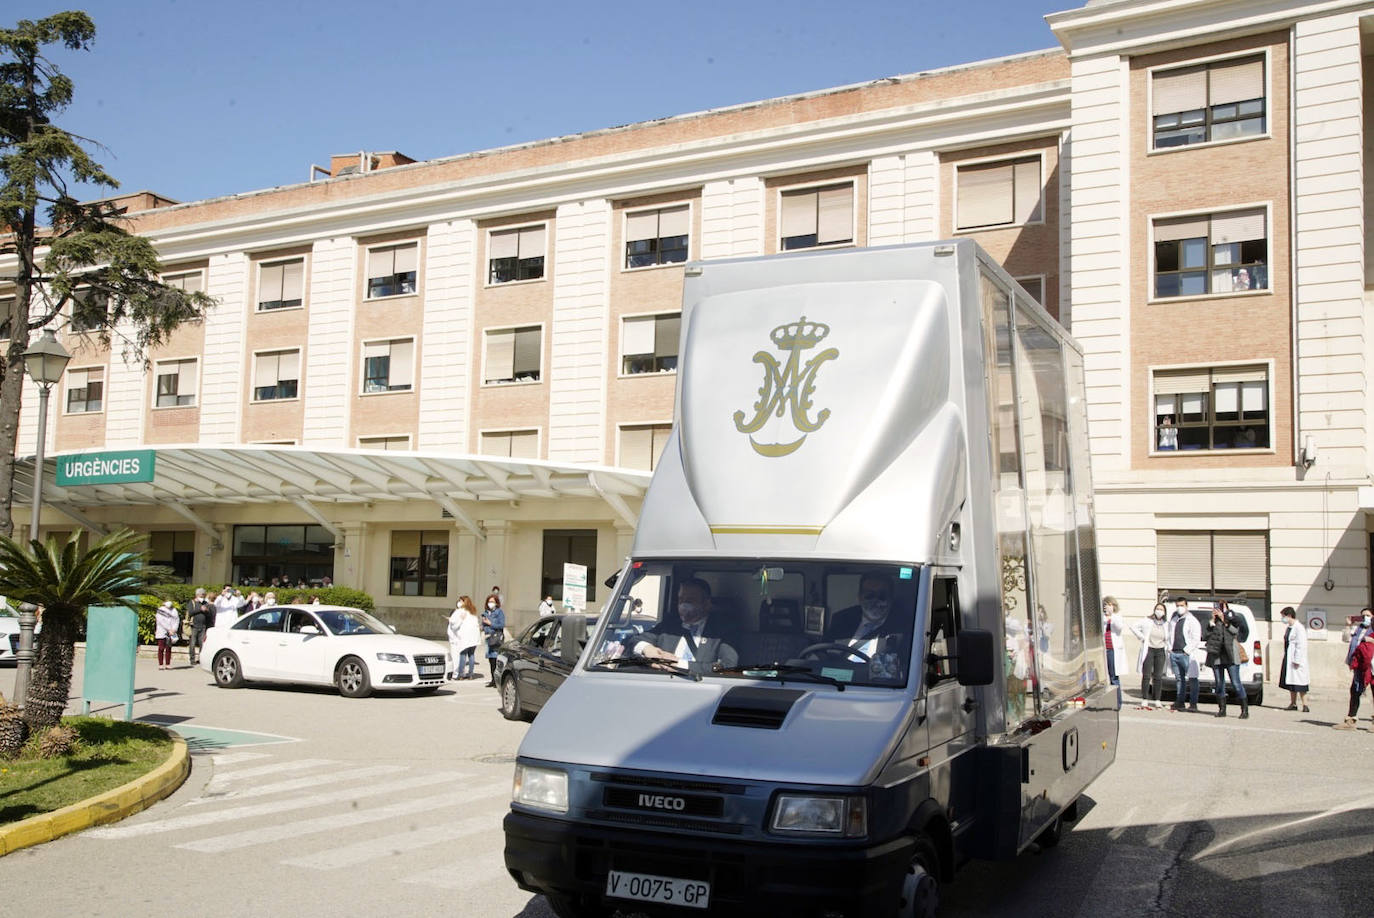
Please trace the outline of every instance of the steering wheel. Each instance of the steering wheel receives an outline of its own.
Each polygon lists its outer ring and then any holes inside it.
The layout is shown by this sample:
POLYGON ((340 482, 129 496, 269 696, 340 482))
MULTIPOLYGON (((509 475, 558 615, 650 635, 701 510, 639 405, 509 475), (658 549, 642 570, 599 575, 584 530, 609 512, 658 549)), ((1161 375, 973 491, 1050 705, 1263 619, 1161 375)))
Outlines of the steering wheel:
POLYGON ((820 657, 828 655, 835 655, 856 656, 864 663, 871 663, 871 657, 862 651, 842 642, 823 642, 808 646, 799 652, 799 657, 804 658, 810 656, 820 657))

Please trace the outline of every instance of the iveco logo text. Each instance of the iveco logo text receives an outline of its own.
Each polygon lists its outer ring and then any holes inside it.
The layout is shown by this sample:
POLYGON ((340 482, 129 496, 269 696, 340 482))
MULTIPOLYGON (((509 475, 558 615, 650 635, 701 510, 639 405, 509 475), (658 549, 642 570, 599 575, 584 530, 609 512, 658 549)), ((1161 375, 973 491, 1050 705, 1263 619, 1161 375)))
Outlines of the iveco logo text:
POLYGON ((660 795, 642 794, 638 794, 638 805, 642 807, 664 810, 681 811, 685 810, 686 802, 684 798, 660 795))

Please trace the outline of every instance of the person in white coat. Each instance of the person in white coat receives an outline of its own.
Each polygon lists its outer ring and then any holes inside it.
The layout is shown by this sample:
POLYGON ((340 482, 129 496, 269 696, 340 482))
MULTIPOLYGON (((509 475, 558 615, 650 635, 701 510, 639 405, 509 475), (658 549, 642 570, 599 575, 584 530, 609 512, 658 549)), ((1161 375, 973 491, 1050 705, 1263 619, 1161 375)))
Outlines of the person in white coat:
POLYGON ((1290 704, 1285 710, 1295 711, 1300 708, 1303 713, 1311 712, 1306 699, 1310 686, 1310 671, 1308 667, 1307 636, 1305 628, 1297 619, 1297 612, 1292 606, 1283 608, 1281 616, 1286 626, 1284 641, 1284 650, 1279 687, 1290 691, 1290 704))
POLYGON ((1188 690, 1188 704, 1186 710, 1192 713, 1198 713, 1199 682, 1198 677, 1199 670, 1197 657, 1203 650, 1201 625, 1189 611, 1186 599, 1179 598, 1176 602, 1175 609, 1168 622, 1167 646, 1170 665, 1175 677, 1176 689, 1176 699, 1170 710, 1185 711, 1185 683, 1188 690))
POLYGON ((470 597, 462 595, 458 600, 455 608, 449 619, 448 632, 451 656, 454 662, 454 670, 452 677, 455 681, 475 678, 475 651, 481 640, 481 629, 480 618, 470 597))
POLYGON ((1124 619, 1120 612, 1117 600, 1111 595, 1103 597, 1104 633, 1104 640, 1107 651, 1108 674, 1111 684, 1120 686, 1120 676, 1128 672, 1128 660, 1124 644, 1124 619))
POLYGON ((180 626, 180 615, 172 601, 167 599, 157 609, 155 615, 155 633, 159 670, 171 670, 172 647, 175 643, 180 626))
POLYGON ((1166 648, 1168 635, 1166 606, 1162 603, 1156 603, 1149 618, 1133 625, 1131 631, 1141 642, 1137 661, 1141 674, 1141 704, 1138 709, 1149 710, 1163 706, 1160 701, 1168 656, 1166 648))

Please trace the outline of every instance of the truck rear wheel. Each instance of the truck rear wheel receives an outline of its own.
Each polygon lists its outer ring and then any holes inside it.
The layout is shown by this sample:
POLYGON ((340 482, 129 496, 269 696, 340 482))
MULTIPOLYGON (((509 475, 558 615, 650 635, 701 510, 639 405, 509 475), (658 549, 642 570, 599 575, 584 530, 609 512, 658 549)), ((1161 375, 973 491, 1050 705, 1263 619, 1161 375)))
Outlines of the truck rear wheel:
POLYGON ((935 918, 939 905, 939 890, 940 860, 934 845, 925 835, 917 835, 907 872, 902 884, 901 898, 897 912, 898 918, 935 918))

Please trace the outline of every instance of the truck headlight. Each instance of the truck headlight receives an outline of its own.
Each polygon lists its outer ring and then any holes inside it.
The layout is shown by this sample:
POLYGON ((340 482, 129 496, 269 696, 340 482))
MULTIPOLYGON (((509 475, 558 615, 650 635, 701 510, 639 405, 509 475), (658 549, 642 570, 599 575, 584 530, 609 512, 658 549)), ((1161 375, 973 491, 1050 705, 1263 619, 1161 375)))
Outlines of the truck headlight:
POLYGON ((866 800, 861 797, 808 796, 782 795, 777 798, 770 827, 773 832, 829 835, 853 838, 867 836, 866 800))
POLYGON ((517 764, 514 775, 513 801, 522 805, 564 813, 568 811, 568 784, 566 772, 556 769, 530 765, 517 764))
POLYGON ((404 663, 408 662, 407 656, 403 654, 379 652, 376 655, 378 660, 383 662, 404 663))

